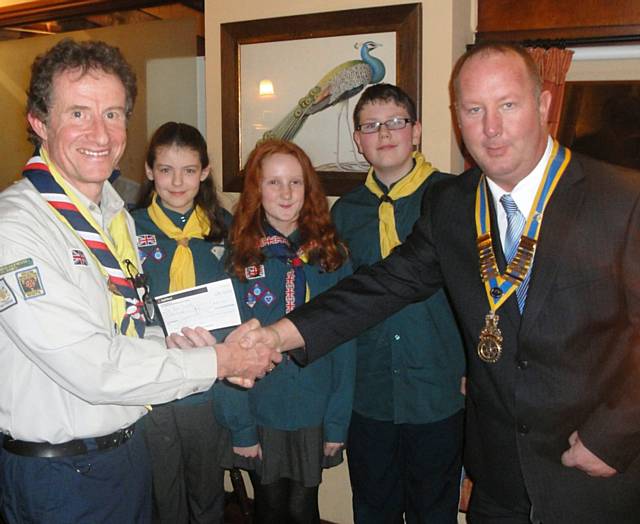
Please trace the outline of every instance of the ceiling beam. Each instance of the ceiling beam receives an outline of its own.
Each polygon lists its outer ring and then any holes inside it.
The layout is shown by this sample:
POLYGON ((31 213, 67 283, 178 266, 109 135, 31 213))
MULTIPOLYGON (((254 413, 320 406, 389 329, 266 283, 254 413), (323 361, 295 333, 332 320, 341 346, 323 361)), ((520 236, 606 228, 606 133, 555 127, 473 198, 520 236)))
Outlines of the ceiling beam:
POLYGON ((38 0, 0 8, 0 27, 34 23, 53 20, 61 20, 116 11, 137 9, 174 3, 181 3, 198 10, 204 11, 204 3, 196 0, 177 2, 173 0, 38 0))

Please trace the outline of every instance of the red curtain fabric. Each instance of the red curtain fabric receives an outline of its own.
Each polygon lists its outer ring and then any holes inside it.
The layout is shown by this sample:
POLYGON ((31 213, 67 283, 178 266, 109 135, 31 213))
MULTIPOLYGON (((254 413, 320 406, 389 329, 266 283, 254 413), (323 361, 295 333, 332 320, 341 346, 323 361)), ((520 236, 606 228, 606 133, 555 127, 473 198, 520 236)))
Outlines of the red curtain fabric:
POLYGON ((526 48, 538 66, 543 82, 543 89, 551 91, 552 99, 548 120, 549 132, 554 139, 558 131, 563 101, 566 75, 570 66, 573 54, 572 50, 553 48, 546 49, 542 48, 526 48))

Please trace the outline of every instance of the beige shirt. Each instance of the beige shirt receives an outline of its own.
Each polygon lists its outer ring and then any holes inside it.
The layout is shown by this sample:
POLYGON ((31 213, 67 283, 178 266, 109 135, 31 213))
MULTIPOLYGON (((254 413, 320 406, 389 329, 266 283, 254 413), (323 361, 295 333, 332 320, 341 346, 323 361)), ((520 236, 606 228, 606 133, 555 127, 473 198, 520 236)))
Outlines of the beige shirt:
MULTIPOLYGON (((132 424, 147 412, 143 405, 162 403, 209 389, 216 377, 217 363, 213 348, 202 348, 185 351, 167 349, 159 328, 149 330, 145 341, 117 334, 111 318, 110 299, 105 278, 91 256, 88 249, 70 228, 55 217, 48 204, 27 180, 22 180, 0 194, 0 431, 20 440, 57 443, 74 439, 105 435, 132 424)), ((82 198, 98 222, 106 227, 123 206, 122 200, 107 182, 104 187, 100 207, 82 198)), ((130 233, 135 239, 133 220, 128 216, 130 233)))

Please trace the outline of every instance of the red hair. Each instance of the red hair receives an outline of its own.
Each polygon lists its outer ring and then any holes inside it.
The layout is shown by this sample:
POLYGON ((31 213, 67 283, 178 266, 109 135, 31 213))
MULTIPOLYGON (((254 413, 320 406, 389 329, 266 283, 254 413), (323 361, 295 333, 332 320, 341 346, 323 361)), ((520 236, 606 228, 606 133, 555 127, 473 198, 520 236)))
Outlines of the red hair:
POLYGON ((299 146, 287 141, 269 139, 259 143, 250 154, 245 167, 244 187, 235 210, 230 236, 232 249, 230 261, 231 270, 240 280, 245 280, 245 267, 261 264, 265 258, 259 246, 259 239, 265 235, 263 228, 265 217, 262 205, 261 183, 263 178, 262 163, 269 156, 280 153, 293 156, 302 167, 305 191, 305 199, 298 218, 298 226, 301 247, 307 255, 310 263, 319 263, 326 272, 336 271, 346 260, 346 248, 338 242, 336 230, 332 222, 326 197, 319 178, 306 154, 299 146))

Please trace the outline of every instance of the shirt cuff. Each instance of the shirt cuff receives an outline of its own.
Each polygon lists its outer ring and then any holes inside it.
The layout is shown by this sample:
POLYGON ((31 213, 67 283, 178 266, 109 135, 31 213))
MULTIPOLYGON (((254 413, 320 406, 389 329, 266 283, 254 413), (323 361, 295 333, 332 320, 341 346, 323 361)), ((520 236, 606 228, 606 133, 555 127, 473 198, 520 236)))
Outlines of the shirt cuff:
POLYGON ((185 383, 180 393, 180 398, 195 393, 207 391, 212 385, 217 377, 217 356, 213 347, 203 347, 183 350, 178 350, 182 355, 185 383))
POLYGON ((252 446, 258 443, 257 426, 252 426, 232 433, 232 445, 236 447, 247 447, 252 446))

